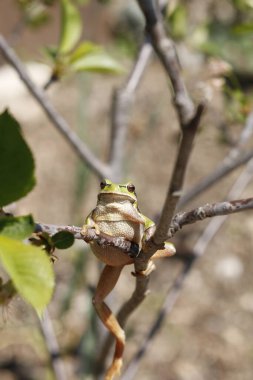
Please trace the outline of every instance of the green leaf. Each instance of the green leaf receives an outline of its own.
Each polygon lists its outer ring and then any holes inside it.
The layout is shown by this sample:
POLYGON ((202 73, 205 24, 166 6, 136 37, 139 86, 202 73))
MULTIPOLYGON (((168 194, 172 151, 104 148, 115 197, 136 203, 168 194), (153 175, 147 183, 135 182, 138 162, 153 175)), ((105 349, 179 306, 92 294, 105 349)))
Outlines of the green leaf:
POLYGON ((174 10, 172 14, 170 15, 169 19, 169 23, 171 30, 171 32, 174 38, 181 39, 186 35, 188 30, 187 25, 187 14, 186 7, 182 5, 179 4, 174 10))
POLYGON ((19 240, 23 240, 28 237, 33 233, 34 229, 34 223, 33 219, 31 215, 26 215, 28 216, 21 216, 17 217, 9 216, 4 216, 0 217, 0 235, 2 235, 15 239, 19 240))
POLYGON ((89 71, 101 73, 122 73, 124 70, 122 66, 119 63, 106 53, 102 51, 98 52, 96 52, 85 55, 80 57, 70 64, 70 68, 74 71, 89 71))
POLYGON ((59 54, 65 54, 72 50, 80 38, 82 31, 82 21, 78 10, 71 2, 71 0, 61 0, 61 27, 60 40, 58 50, 59 54))
POLYGON ((98 52, 99 52, 103 49, 98 45, 94 44, 91 42, 90 42, 87 41, 80 44, 79 45, 71 54, 69 58, 70 58, 70 62, 72 63, 86 56, 91 53, 98 52))
POLYGON ((0 179, 1 183, 0 190, 0 207, 15 201, 26 195, 30 191, 31 191, 35 184, 34 171, 34 162, 32 154, 22 135, 20 126, 13 116, 6 110, 0 116, 0 179))
POLYGON ((17 290, 23 298, 33 306, 40 316, 51 299, 54 287, 54 275, 51 262, 45 252, 44 252, 39 248, 22 243, 4 236, 0 236, 0 259, 4 268, 11 278, 17 290))
POLYGON ((52 236, 51 238, 53 243, 56 248, 61 249, 66 249, 73 245, 75 239, 74 238, 73 234, 67 231, 60 231, 52 236))

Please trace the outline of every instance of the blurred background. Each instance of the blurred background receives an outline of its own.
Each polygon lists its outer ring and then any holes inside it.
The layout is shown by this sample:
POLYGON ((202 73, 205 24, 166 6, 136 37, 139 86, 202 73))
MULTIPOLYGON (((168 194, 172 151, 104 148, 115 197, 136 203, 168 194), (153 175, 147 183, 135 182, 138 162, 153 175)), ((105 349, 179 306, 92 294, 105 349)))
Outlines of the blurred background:
MULTIPOLYGON (((135 379, 196 380, 250 380, 253 375, 253 303, 252 277, 253 269, 252 244, 253 219, 251 211, 235 215, 231 215, 208 247, 206 254, 194 267, 174 308, 140 364, 135 379)), ((176 45, 185 81, 191 97, 197 102, 204 99, 208 106, 195 142, 186 178, 185 191, 204 178, 217 167, 237 142, 253 105, 252 91, 253 81, 252 17, 253 4, 251 0, 226 0, 190 1, 170 1, 165 16, 165 24, 176 45)), ((83 39, 103 46, 126 69, 123 74, 117 75, 85 72, 68 74, 48 88, 47 92, 53 104, 78 134, 101 159, 107 160, 110 143, 111 109, 113 91, 124 84, 142 41, 144 21, 135 1, 76 1, 83 20, 83 39)), ((37 186, 25 199, 9 207, 17 215, 32 213, 36 221, 62 225, 82 225, 87 215, 95 206, 100 181, 80 160, 56 130, 14 72, 0 55, 0 111, 8 107, 21 124, 36 161, 37 186)), ((158 60, 153 57, 138 88, 131 117, 126 149, 123 179, 135 183, 141 212, 154 220, 158 218, 165 196, 180 135, 177 117, 173 107, 169 81, 158 60)), ((71 249, 56 252, 57 260, 54 265, 56 274, 56 290, 49 309, 69 380, 92 379, 93 365, 101 340, 101 327, 96 320, 91 301, 101 268, 94 256, 83 242, 77 242, 71 249)), ((46 84, 52 72, 52 64, 45 52, 45 47, 56 45, 60 34, 60 15, 59 2, 51 0, 0 0, 0 30, 26 65, 28 71, 40 87, 46 84)), ((35 314, 19 297, 0 310, 0 380, 53 379, 48 353, 35 314)), ((182 267, 182 261, 176 257, 158 262, 150 282, 151 293, 131 317, 127 326, 127 344, 124 357, 126 365, 137 350, 162 304, 168 290, 182 267)), ((184 210, 225 199, 231 187, 244 168, 239 168, 185 206, 184 210)), ((205 221, 185 228, 172 239, 180 256, 190 251, 209 221, 205 221)), ((114 312, 130 297, 135 284, 130 268, 125 269, 109 301, 114 312)), ((252 197, 253 184, 249 184, 241 197, 252 197)), ((247 147, 252 147, 252 138, 247 142, 247 147)))

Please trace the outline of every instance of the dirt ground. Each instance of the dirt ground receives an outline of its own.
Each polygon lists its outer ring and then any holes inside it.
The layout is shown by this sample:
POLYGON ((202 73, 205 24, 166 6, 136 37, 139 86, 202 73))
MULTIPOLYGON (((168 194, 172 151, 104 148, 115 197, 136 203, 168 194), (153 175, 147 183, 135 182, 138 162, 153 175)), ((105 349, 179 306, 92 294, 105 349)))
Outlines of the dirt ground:
MULTIPOLYGON (((253 306, 252 275, 253 271, 252 244, 253 217, 251 211, 229 217, 209 246, 205 255, 195 265, 174 308, 140 364, 136 379, 193 380, 251 380, 253 376, 253 306)), ((21 123, 36 160, 37 186, 27 197, 11 207, 18 214, 32 213, 36 221, 59 224, 81 224, 96 202, 99 180, 81 164, 73 151, 46 118, 43 112, 23 87, 19 88, 19 79, 10 71, 5 71, 4 76, 8 75, 8 91, 0 88, 0 109, 8 107, 21 123)), ((136 96, 126 148, 125 178, 135 182, 141 211, 152 219, 156 219, 162 207, 175 156, 179 132, 178 123, 172 104, 168 81, 158 61, 154 58, 148 68, 136 96)), ((94 256, 79 243, 69 250, 58 252, 55 267, 57 284, 54 297, 49 309, 64 359, 69 380, 90 379, 89 375, 82 375, 77 355, 84 361, 83 368, 88 369, 89 359, 87 352, 94 346, 99 349, 91 336, 92 324, 91 288, 96 286, 100 269, 94 256)), ((100 157, 106 159, 109 144, 110 128, 110 112, 112 91, 124 83, 124 76, 106 76, 85 74, 76 78, 71 77, 49 89, 49 96, 57 109, 100 157)), ((19 374, 24 373, 23 379, 52 379, 52 375, 47 368, 48 356, 34 313, 21 299, 16 299, 0 314, 0 380, 22 379, 15 375, 15 368, 19 367, 19 374)), ((186 178, 185 191, 217 167, 231 147, 222 142, 220 126, 224 121, 224 101, 219 89, 215 91, 209 104, 196 139, 186 178)), ((162 304, 166 294, 182 265, 178 259, 168 259, 157 264, 157 269, 152 275, 150 286, 151 293, 131 318, 127 326, 127 344, 124 357, 126 365, 138 348, 162 304)), ((205 79, 206 61, 179 46, 185 79, 191 93, 198 97, 197 83, 205 79)), ((223 200, 243 169, 240 168, 183 208, 188 209, 207 203, 223 200)), ((117 310, 122 303, 127 300, 134 288, 134 279, 130 273, 131 269, 126 267, 110 301, 113 310, 117 310)), ((208 223, 205 221, 183 229, 173 241, 180 253, 182 247, 190 249, 208 223)), ((23 56, 32 57, 34 36, 27 31, 18 41, 17 49, 22 51, 23 56)), ((34 73, 41 85, 49 72, 43 67, 35 66, 34 73)), ((233 137, 237 139, 242 129, 242 124, 234 123, 229 128, 233 137)), ((12 22, 14 15, 12 5, 5 0, 5 9, 12 22)), ((253 187, 250 183, 241 197, 251 197, 253 187)), ((43 44, 50 33, 39 32, 37 37, 43 44)), ((0 28, 8 35, 8 28, 1 19, 0 28)), ((124 57, 124 64, 129 70, 132 63, 124 57)), ((55 26, 51 35, 56 38, 55 26)))

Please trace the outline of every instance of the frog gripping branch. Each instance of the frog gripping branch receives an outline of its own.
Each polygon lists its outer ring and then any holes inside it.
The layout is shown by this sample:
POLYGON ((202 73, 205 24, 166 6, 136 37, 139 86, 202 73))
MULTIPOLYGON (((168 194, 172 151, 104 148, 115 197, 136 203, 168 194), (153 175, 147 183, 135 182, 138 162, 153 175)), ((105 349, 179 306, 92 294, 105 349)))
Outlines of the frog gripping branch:
MULTIPOLYGON (((102 233, 115 237, 122 237, 138 245, 140 250, 144 247, 145 243, 155 231, 155 223, 145 216, 141 214, 138 208, 135 187, 132 183, 122 184, 116 184, 107 179, 100 183, 100 190, 96 207, 87 217, 82 232, 84 236, 88 229, 95 229, 97 234, 102 233)), ((100 245, 95 241, 91 241, 90 244, 92 251, 99 260, 106 264, 101 274, 93 300, 93 303, 97 313, 102 322, 115 338, 116 344, 113 361, 106 374, 105 379, 109 380, 113 379, 116 374, 119 374, 122 366, 122 359, 125 343, 125 333, 115 317, 104 301, 107 295, 112 291, 116 284, 124 265, 134 264, 134 259, 117 247, 104 247, 100 245)), ((150 259, 172 256, 175 252, 175 247, 171 244, 166 245, 166 249, 157 251, 150 259)), ((146 271, 134 275, 146 275, 153 269, 154 265, 151 260, 146 271)))

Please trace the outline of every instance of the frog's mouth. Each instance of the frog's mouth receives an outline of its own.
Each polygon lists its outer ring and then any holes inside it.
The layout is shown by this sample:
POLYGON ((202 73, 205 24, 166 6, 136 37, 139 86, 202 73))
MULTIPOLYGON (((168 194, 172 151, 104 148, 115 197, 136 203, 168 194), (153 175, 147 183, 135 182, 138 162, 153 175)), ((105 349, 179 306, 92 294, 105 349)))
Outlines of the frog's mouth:
POLYGON ((114 193, 116 192, 111 193, 109 192, 103 193, 101 192, 98 196, 98 200, 99 200, 112 203, 113 202, 117 202, 122 203, 128 201, 132 203, 133 205, 136 201, 136 198, 132 197, 130 194, 114 193))

